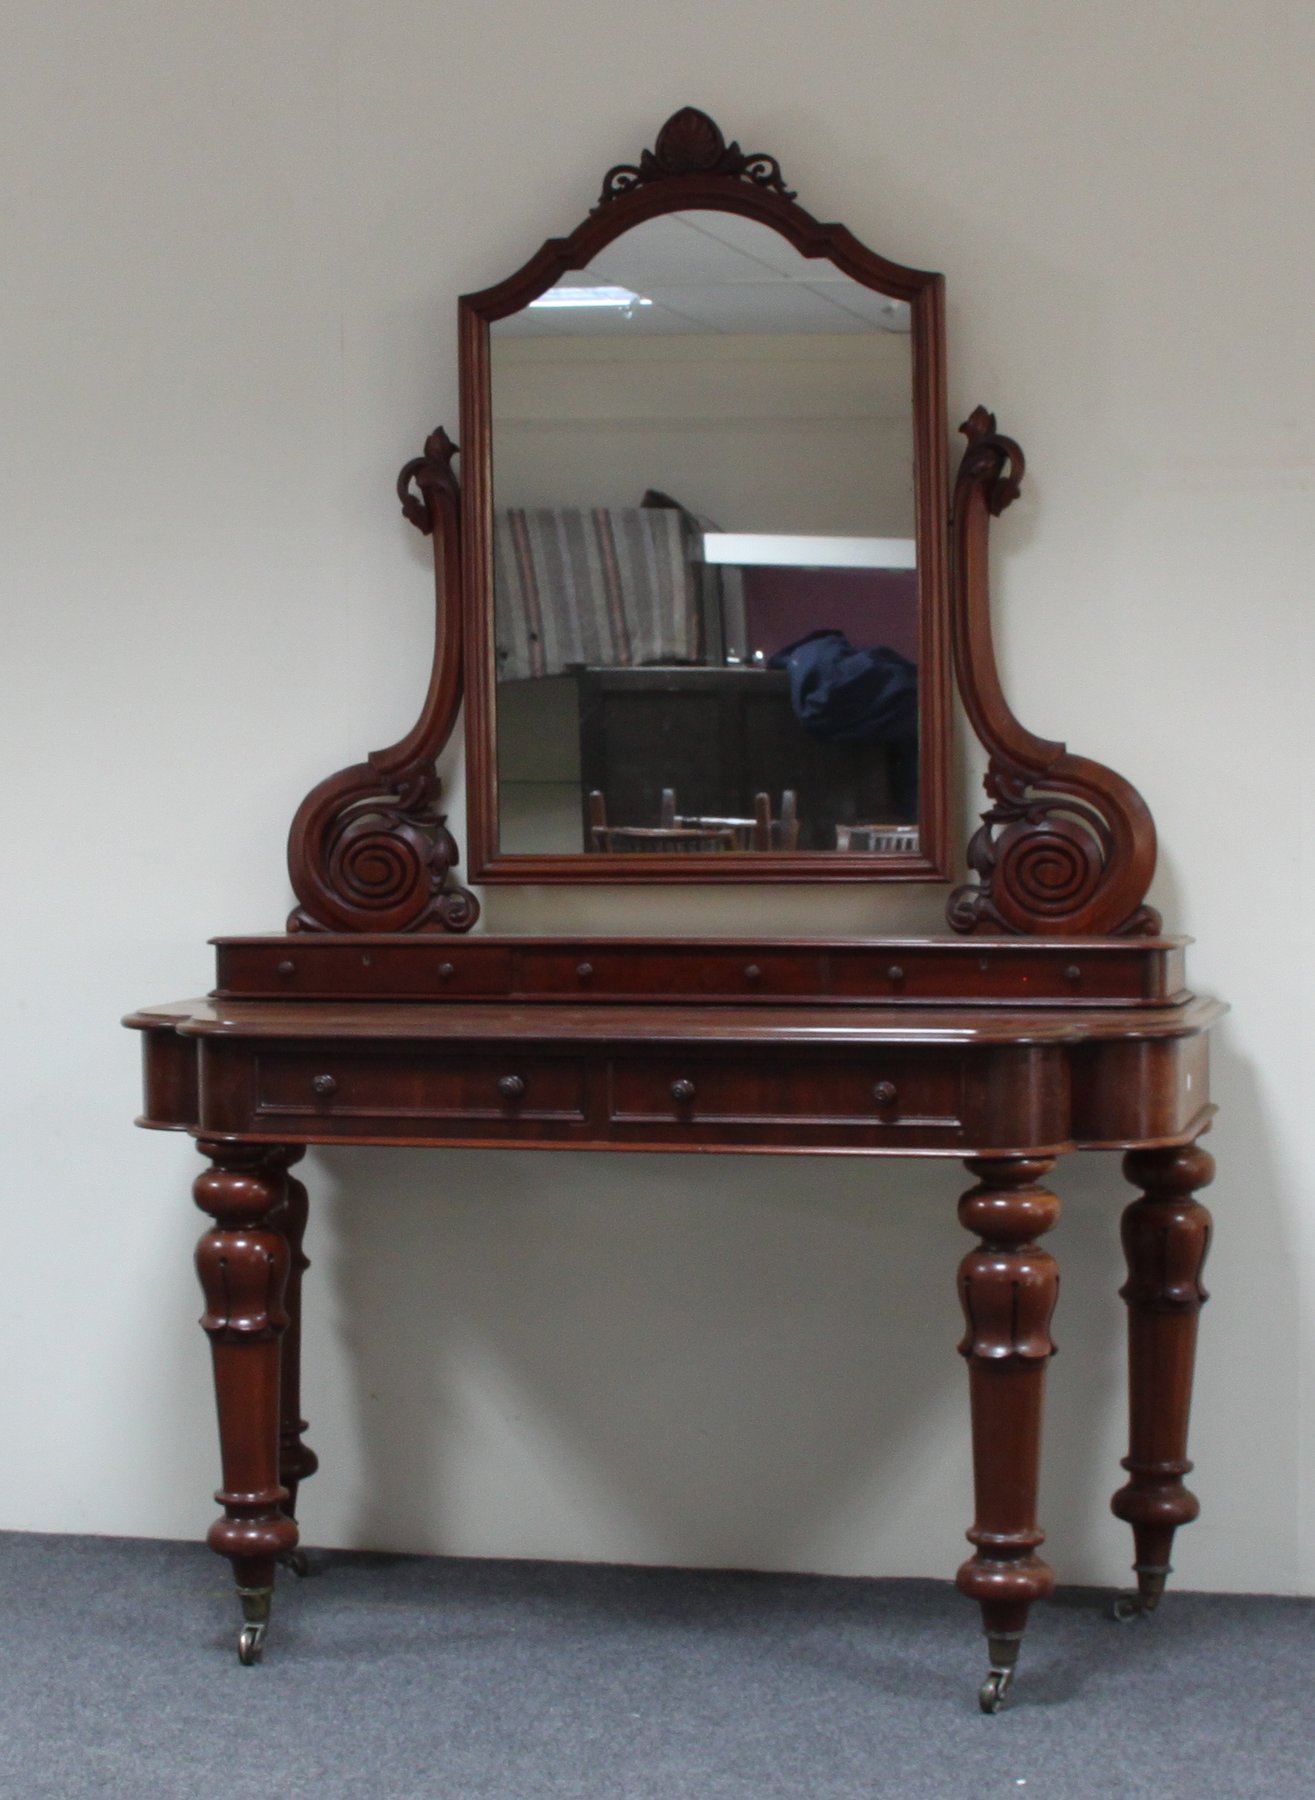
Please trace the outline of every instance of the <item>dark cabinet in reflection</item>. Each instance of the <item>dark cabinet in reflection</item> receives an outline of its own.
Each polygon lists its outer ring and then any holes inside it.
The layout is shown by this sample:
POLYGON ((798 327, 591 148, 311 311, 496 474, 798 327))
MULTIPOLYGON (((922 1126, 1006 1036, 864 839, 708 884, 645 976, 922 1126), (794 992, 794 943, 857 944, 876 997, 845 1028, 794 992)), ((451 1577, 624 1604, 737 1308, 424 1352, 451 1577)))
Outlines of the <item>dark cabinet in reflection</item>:
POLYGON ((803 729, 793 713, 786 672, 752 667, 727 668, 663 667, 578 671, 583 845, 589 847, 588 793, 602 792, 610 823, 647 826, 658 823, 662 789, 674 789, 681 814, 751 817, 755 793, 767 791, 776 809, 786 788, 797 794, 800 851, 835 850, 837 826, 916 819, 916 793, 910 796, 912 770, 899 764, 900 751, 878 743, 842 744, 819 741, 803 729))

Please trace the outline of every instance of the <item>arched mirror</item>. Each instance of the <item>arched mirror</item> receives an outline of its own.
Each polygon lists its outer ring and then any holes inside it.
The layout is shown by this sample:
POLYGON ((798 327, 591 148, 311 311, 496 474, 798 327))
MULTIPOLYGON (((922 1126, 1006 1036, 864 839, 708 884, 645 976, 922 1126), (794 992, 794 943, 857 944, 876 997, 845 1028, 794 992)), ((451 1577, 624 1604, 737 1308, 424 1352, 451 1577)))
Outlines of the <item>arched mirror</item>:
POLYGON ((611 171, 598 206, 570 238, 551 240, 514 276, 462 302, 462 583, 466 629, 470 876, 482 881, 938 879, 947 874, 947 539, 941 277, 886 262, 838 226, 819 224, 794 202, 773 160, 728 147, 711 121, 690 109, 672 119, 639 165, 611 171))

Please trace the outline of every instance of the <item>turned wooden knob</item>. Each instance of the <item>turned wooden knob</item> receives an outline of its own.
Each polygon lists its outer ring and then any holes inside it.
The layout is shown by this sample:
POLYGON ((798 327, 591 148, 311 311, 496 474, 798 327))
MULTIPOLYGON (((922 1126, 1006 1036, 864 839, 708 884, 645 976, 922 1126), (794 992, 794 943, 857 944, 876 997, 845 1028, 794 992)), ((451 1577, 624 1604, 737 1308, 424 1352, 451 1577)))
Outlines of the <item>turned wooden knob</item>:
POLYGON ((336 1079, 330 1074, 320 1074, 313 1079, 313 1088, 316 1093, 323 1096, 333 1095, 337 1088, 336 1079))
POLYGON ((438 968, 438 975, 441 980, 445 981, 450 980, 455 973, 455 965, 449 961, 443 961, 438 968))
POLYGON ((695 1087, 692 1081, 683 1078, 675 1081, 671 1084, 671 1096, 678 1103, 685 1103, 693 1100, 695 1093, 695 1087))
POLYGON ((899 965, 890 965, 886 971, 888 980, 894 985, 902 985, 905 979, 905 969, 899 965))
POLYGON ((753 964, 748 964, 744 971, 745 979, 751 983, 759 981, 761 978, 762 971, 759 965, 753 964))
POLYGON ((277 973, 282 976, 290 975, 295 972, 295 963, 291 960, 286 959, 280 961, 277 965, 277 973))
POLYGON ((593 976, 593 965, 586 961, 579 964, 576 971, 578 977, 582 982, 587 981, 593 976))
POLYGON ((511 1101, 517 1100, 523 1096, 525 1091, 525 1081, 518 1075, 506 1075, 498 1080, 498 1089, 500 1093, 506 1100, 511 1101))
POLYGON ((891 1082, 884 1080, 876 1083, 873 1088, 873 1099, 878 1106, 883 1108, 893 1106, 898 1098, 896 1085, 891 1082))

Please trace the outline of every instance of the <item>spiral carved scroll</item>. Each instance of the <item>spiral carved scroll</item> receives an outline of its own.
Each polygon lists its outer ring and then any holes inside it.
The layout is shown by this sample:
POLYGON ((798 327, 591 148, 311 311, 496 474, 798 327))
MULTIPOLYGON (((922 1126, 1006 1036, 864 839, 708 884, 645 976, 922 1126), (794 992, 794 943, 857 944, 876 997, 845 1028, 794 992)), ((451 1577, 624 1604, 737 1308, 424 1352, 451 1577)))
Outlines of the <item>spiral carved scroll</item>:
MULTIPOLYGON (((447 886, 448 875, 459 861, 457 846, 437 805, 441 785, 431 769, 397 795, 373 794, 335 805, 318 842, 322 891, 290 914, 289 931, 322 929, 396 931, 430 929, 464 933, 477 921, 479 905, 468 889, 447 886)), ((369 764, 345 773, 359 777, 352 789, 379 783, 369 764)))
POLYGON ((1003 511, 1020 492, 1024 461, 1017 443, 997 432, 994 415, 979 407, 961 429, 968 440, 955 488, 953 596, 955 664, 966 712, 990 759, 984 785, 991 804, 968 847, 967 861, 976 881, 959 886, 950 897, 946 918, 954 931, 1062 935, 1155 935, 1161 927, 1158 913, 1142 904, 1156 864, 1156 840, 1152 818, 1139 793, 1120 775, 1098 763, 1069 753, 1065 745, 1040 739, 1021 726, 1008 707, 998 677, 990 629, 987 565, 988 520, 1003 511))
POLYGON ((714 175, 743 179, 759 187, 776 190, 786 199, 794 199, 794 191, 786 188, 776 158, 761 152, 744 152, 736 141, 728 145, 719 127, 707 114, 688 106, 675 113, 661 129, 653 150, 644 149, 637 165, 619 165, 607 172, 599 202, 600 206, 643 185, 675 176, 714 175))
POLYGON ((294 819, 289 842, 289 870, 300 904, 289 917, 288 930, 467 932, 480 915, 474 894, 448 881, 460 858, 440 807, 441 785, 433 764, 452 730, 460 697, 461 610, 459 600, 458 489, 450 464, 457 448, 441 428, 427 439, 423 455, 406 464, 398 479, 398 494, 407 519, 434 538, 438 619, 434 663, 424 709, 412 732, 397 744, 326 780, 309 794, 294 819))

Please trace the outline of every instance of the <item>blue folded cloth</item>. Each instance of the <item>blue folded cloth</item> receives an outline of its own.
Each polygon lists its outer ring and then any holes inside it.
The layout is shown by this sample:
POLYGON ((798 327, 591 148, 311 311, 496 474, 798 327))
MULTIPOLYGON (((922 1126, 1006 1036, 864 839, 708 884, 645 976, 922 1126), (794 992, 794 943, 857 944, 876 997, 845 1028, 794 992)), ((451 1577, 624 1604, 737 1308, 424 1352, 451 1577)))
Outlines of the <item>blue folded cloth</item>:
POLYGON ((918 670, 915 664, 889 647, 855 648, 842 631, 822 628, 785 647, 772 656, 768 666, 788 671, 793 709, 801 724, 817 739, 838 742, 916 743, 917 733, 918 670))

